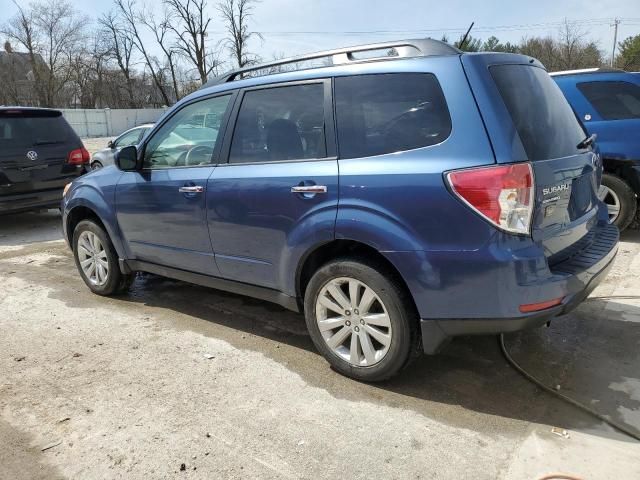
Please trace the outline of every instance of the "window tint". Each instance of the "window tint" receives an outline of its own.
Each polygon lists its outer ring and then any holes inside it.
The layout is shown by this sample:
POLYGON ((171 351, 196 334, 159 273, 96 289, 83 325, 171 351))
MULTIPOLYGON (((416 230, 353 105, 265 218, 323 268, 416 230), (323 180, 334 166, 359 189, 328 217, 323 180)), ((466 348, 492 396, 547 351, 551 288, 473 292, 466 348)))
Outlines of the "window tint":
POLYGON ((593 82, 579 83, 577 86, 597 111, 600 116, 605 120, 630 119, 635 119, 640 118, 640 86, 628 82, 616 81, 599 81, 593 82))
POLYGON ((443 93, 435 76, 431 74, 407 73, 409 74, 388 74, 341 77, 335 79, 335 96, 340 158, 365 157, 413 149, 436 144, 445 140, 451 132, 451 121, 443 93))
POLYGON ((203 119, 209 115, 222 118, 228 107, 230 95, 226 95, 196 102, 183 108, 167 121, 153 136, 146 145, 144 164, 144 168, 165 168, 204 165, 211 163, 214 159, 212 158, 219 132, 219 123, 214 127, 206 125, 203 119))
POLYGON ((514 124, 529 160, 533 161, 544 159, 560 158, 578 153, 577 145, 584 139, 585 134, 575 115, 558 86, 544 70, 538 67, 522 65, 501 65, 490 67, 490 71, 514 124))
POLYGON ((0 116, 0 145, 20 147, 28 147, 40 145, 64 143, 69 140, 69 134, 70 128, 61 115, 53 116, 38 116, 20 115, 10 116, 0 116))
POLYGON ((244 96, 234 130, 229 161, 235 163, 324 158, 326 154, 324 123, 324 84, 307 84, 248 91, 244 96))
POLYGON ((132 145, 137 145, 142 131, 142 129, 136 129, 131 131, 124 134, 115 141, 115 146, 119 148, 132 145))

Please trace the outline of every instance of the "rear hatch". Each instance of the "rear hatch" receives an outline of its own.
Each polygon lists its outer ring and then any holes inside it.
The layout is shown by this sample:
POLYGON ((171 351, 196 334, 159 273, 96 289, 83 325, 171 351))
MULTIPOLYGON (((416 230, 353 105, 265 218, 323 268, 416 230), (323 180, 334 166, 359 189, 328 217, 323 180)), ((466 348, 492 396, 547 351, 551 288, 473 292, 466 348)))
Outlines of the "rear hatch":
POLYGON ((535 197, 531 231, 533 239, 542 246, 551 266, 569 258, 589 245, 597 225, 600 205, 597 194, 602 172, 599 157, 590 146, 579 146, 587 135, 559 88, 544 69, 540 63, 528 57, 517 55, 491 54, 487 55, 465 55, 461 57, 487 126, 498 163, 530 162, 534 173, 535 197))
POLYGON ((69 164, 69 157, 72 152, 82 148, 82 143, 63 117, 59 111, 42 109, 8 109, 0 109, 0 196, 6 196, 61 188, 72 179, 84 172, 83 165, 69 164))

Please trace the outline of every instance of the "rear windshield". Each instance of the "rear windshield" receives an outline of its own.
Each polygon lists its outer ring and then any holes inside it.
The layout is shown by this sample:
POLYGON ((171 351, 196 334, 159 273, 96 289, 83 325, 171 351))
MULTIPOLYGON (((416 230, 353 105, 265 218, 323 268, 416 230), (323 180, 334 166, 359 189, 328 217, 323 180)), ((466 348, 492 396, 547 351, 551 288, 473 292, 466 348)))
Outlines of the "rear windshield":
POLYGON ((0 115, 0 145, 6 146, 25 147, 29 147, 41 145, 64 143, 69 140, 70 128, 62 116, 58 113, 48 114, 44 115, 40 113, 10 113, 2 112, 0 115))
POLYGON ((597 111, 604 120, 636 119, 640 118, 640 86, 634 84, 629 82, 619 81, 598 81, 579 83, 577 86, 597 111))
POLYGON ((490 67, 491 74, 511 116, 529 160, 533 161, 565 157, 579 153, 577 146, 585 137, 585 133, 561 91, 545 70, 537 67, 521 65, 500 65, 490 67))

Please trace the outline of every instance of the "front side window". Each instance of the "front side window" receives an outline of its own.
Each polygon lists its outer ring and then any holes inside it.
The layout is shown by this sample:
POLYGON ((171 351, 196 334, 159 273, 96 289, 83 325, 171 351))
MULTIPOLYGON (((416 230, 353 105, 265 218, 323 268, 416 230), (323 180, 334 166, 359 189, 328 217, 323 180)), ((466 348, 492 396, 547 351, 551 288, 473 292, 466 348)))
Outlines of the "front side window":
POLYGON ((324 83, 311 84, 277 87, 248 91, 244 96, 234 130, 229 159, 230 163, 245 163, 326 158, 326 150, 324 120, 324 83))
POLYGON ((451 132, 451 121, 444 95, 434 74, 412 73, 381 74, 340 77, 335 79, 335 96, 340 158, 365 157, 409 150, 437 144, 445 140, 451 132))
POLYGON ((213 155, 218 138, 220 123, 208 124, 203 120, 208 116, 222 119, 228 107, 231 95, 217 97, 205 99, 185 106, 172 117, 156 132, 146 145, 144 160, 144 168, 167 168, 206 165, 215 162, 213 155))
POLYGON ((629 82, 619 81, 596 81, 592 82, 579 83, 577 87, 588 100, 604 120, 640 119, 640 86, 629 82))
POLYGON ((135 129, 124 134, 117 139, 114 143, 114 147, 120 148, 132 145, 137 145, 141 135, 142 129, 135 129))

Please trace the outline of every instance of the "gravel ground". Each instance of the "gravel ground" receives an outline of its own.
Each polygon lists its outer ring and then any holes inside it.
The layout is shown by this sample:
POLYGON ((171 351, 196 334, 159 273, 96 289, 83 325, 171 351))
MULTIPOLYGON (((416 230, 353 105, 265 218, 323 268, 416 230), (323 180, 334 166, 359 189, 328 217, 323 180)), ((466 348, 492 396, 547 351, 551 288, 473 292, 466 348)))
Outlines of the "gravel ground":
POLYGON ((108 141, 115 139, 115 135, 114 137, 103 137, 89 138, 81 139, 87 149, 92 156, 96 152, 105 148, 106 148, 108 141))
MULTIPOLYGON (((640 479, 640 445, 535 388, 507 366, 493 337, 462 338, 452 342, 440 356, 423 358, 392 381, 378 385, 359 384, 333 372, 311 346, 302 317, 270 304, 149 275, 138 276, 129 294, 114 299, 91 295, 80 279, 61 235, 58 214, 50 212, 3 217, 0 226, 0 461, 0 479, 111 478, 141 479, 158 478, 333 478, 532 479, 555 470, 593 479, 640 479), (568 438, 551 433, 554 426, 568 430, 568 438)), ((613 295, 617 298, 592 300, 550 328, 508 336, 508 345, 519 362, 565 392, 640 430, 640 303, 637 297, 640 286, 640 234, 626 235, 612 274, 593 296, 613 295)))

